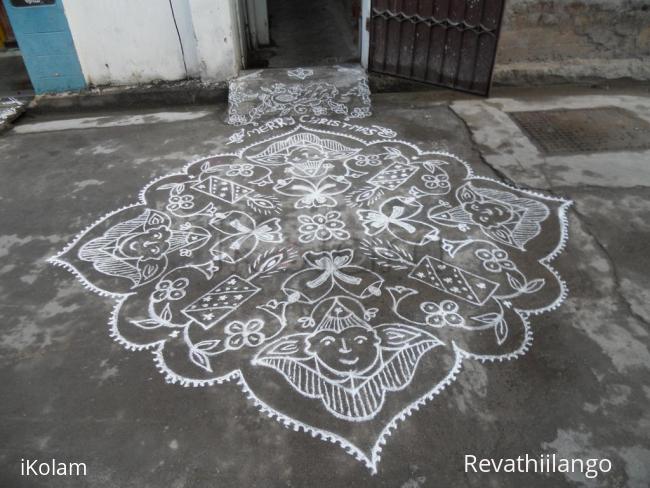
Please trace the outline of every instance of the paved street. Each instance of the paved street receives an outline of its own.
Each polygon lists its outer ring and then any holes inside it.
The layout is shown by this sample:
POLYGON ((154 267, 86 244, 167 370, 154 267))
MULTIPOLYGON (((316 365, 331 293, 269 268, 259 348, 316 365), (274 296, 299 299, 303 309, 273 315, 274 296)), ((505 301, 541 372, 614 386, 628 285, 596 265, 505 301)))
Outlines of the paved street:
POLYGON ((1 200, 0 271, 0 377, 6 393, 0 405, 0 485, 15 487, 305 486, 646 487, 650 479, 649 345, 650 235, 650 149, 548 153, 507 113, 616 106, 650 123, 650 93, 647 88, 621 85, 608 90, 583 88, 496 89, 489 99, 438 92, 372 94, 372 116, 355 119, 351 112, 324 115, 280 113, 256 126, 227 126, 228 105, 24 115, 11 130, 0 133, 1 200), (579 474, 464 473, 464 456, 504 458, 526 455, 611 459, 612 471, 590 480, 579 474), (86 478, 20 478, 21 457, 87 462, 86 478), (354 363, 340 349, 356 348, 354 363))

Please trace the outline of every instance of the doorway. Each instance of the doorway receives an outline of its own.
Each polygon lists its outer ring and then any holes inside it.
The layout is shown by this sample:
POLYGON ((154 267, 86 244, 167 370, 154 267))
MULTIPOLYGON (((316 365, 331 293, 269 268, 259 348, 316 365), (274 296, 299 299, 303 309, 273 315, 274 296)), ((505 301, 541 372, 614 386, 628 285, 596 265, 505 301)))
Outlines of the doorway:
POLYGON ((1 0, 0 3, 0 99, 15 97, 29 96, 33 95, 33 88, 20 51, 5 8, 1 0))
POLYGON ((267 0, 270 40, 269 46, 261 46, 251 54, 248 67, 286 68, 304 66, 319 66, 358 62, 360 57, 359 51, 360 11, 361 0, 321 0, 317 1, 293 0, 267 0))

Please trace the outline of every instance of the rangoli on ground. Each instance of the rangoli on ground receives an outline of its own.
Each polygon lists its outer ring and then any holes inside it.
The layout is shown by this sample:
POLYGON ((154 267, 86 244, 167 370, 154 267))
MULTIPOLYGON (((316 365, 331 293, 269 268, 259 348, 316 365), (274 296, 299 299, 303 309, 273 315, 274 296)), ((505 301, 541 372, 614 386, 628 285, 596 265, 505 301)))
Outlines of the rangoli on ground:
POLYGON ((52 261, 73 271, 90 289, 117 300, 110 322, 111 336, 130 349, 153 351, 156 365, 169 382, 206 388, 233 379, 265 413, 285 424, 339 444, 375 471, 386 436, 412 411, 428 403, 456 378, 464 361, 499 361, 524 355, 532 342, 531 316, 557 307, 567 293, 563 281, 549 263, 561 250, 567 237, 565 212, 569 202, 475 176, 468 165, 450 154, 423 151, 414 145, 394 138, 379 140, 302 123, 257 140, 228 145, 229 152, 188 164, 182 171, 155 180, 142 190, 139 202, 109 214, 84 231, 52 261))
POLYGON ((312 69, 299 68, 291 70, 271 69, 254 71, 243 75, 229 83, 229 100, 228 123, 234 125, 256 125, 262 120, 269 117, 309 115, 322 116, 340 116, 346 121, 365 118, 371 115, 370 91, 365 72, 359 67, 333 66, 335 67, 320 67, 312 69))

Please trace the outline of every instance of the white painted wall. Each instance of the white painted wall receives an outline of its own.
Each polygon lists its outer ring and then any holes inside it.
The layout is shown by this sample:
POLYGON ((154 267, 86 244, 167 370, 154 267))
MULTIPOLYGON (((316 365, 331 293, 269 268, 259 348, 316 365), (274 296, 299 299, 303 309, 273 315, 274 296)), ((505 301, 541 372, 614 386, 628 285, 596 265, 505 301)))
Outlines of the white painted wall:
POLYGON ((64 0, 64 6, 82 69, 87 82, 95 85, 140 83, 155 80, 173 80, 185 78, 185 70, 179 42, 168 1, 155 0, 64 0))
POLYGON ((239 0, 189 0, 190 7, 197 43, 198 56, 200 60, 200 75, 202 79, 215 80, 225 80, 237 75, 241 64, 239 41, 238 19, 236 17, 236 6, 239 0))
POLYGON ((181 43, 187 71, 188 78, 198 78, 200 75, 200 61, 198 55, 197 44, 189 2, 189 0, 171 0, 181 43))
POLYGON ((239 30, 237 26, 236 7, 238 0, 62 0, 83 73, 89 85, 122 85, 144 83, 159 80, 168 81, 199 77, 206 80, 225 80, 236 75, 240 67, 239 30))

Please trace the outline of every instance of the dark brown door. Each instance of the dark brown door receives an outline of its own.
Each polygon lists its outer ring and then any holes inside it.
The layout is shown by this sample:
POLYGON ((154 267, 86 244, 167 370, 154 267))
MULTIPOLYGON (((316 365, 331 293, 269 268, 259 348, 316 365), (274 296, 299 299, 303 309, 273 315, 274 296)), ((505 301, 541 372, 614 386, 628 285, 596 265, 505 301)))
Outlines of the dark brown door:
POLYGON ((504 4, 504 0, 372 0, 371 16, 369 20, 370 40, 369 67, 371 71, 439 85, 463 91, 484 95, 489 92, 504 4))
POLYGON ((0 41, 9 46, 15 44, 15 38, 2 0, 0 0, 0 30, 2 31, 0 34, 0 41))

